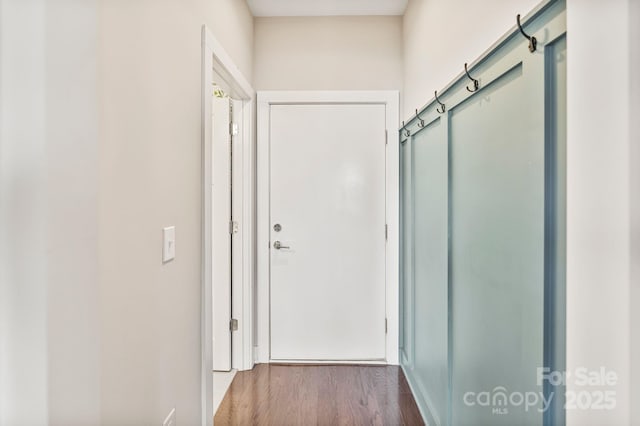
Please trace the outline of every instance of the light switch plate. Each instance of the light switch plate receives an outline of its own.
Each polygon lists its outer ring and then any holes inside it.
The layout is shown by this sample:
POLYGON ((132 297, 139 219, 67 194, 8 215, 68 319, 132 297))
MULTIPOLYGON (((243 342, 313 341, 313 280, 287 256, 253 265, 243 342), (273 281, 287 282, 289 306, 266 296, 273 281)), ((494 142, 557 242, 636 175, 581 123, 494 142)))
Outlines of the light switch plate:
POLYGON ((175 258, 175 226, 163 228, 163 262, 167 262, 175 258))

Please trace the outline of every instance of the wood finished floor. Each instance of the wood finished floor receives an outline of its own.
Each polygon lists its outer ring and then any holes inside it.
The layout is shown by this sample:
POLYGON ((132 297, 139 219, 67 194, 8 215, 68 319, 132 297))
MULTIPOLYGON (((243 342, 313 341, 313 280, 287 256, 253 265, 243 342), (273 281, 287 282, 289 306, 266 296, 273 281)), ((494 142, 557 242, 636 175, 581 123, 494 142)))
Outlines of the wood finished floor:
POLYGON ((234 425, 386 425, 420 425, 424 424, 400 366, 314 365, 289 365, 257 364, 253 370, 237 373, 215 416, 215 426, 234 425))

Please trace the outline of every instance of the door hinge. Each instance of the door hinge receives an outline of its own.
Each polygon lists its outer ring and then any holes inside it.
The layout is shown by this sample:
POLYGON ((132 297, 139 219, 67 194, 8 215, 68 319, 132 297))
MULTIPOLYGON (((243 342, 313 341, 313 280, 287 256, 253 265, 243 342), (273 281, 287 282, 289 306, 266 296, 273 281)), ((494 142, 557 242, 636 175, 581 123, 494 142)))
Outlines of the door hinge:
POLYGON ((236 319, 231 319, 230 322, 230 331, 237 331, 238 329, 238 320, 236 319))
POLYGON ((388 331, 388 321, 386 317, 385 320, 385 335, 388 331))
POLYGON ((229 132, 231 136, 236 136, 238 133, 238 126, 236 123, 230 122, 229 125, 229 132))
POLYGON ((238 222, 231 220, 229 223, 229 233, 232 234, 238 233, 239 229, 239 225, 238 222))
POLYGON ((388 226, 389 225, 385 224, 385 241, 389 240, 388 239, 388 226))
POLYGON ((388 143, 388 130, 385 129, 385 145, 389 144, 388 143))

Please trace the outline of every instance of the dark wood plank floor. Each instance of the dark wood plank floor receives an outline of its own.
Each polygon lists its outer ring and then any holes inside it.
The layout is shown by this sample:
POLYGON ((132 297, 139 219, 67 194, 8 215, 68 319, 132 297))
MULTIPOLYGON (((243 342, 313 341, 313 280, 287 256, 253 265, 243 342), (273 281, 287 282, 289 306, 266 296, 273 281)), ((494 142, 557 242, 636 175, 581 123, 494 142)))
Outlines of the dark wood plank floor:
POLYGON ((237 373, 215 416, 215 426, 232 425, 400 425, 424 425, 402 370, 396 366, 319 365, 289 365, 257 364, 253 370, 237 373))

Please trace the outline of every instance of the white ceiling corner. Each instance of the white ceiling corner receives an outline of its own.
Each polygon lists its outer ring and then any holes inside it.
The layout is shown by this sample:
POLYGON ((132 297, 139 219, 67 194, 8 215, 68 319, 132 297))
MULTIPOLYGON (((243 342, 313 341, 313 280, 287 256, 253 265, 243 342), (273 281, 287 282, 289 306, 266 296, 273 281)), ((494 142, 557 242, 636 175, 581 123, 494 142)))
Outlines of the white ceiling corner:
POLYGON ((408 0, 246 0, 254 16, 259 17, 294 16, 359 16, 382 15, 403 15, 407 6, 408 0))

